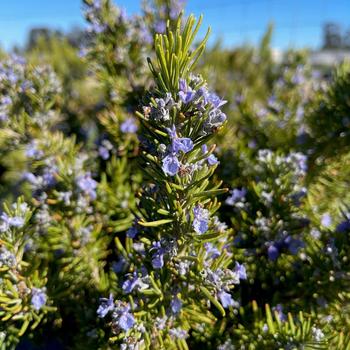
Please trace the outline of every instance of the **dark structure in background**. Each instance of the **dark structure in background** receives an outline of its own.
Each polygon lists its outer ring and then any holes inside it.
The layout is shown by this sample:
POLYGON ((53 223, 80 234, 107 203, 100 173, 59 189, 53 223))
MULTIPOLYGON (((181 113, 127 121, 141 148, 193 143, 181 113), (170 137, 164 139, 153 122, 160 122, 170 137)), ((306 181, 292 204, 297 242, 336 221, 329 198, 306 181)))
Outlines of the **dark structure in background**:
POLYGON ((350 29, 344 32, 340 25, 336 23, 331 22, 324 24, 323 33, 323 49, 350 49, 350 29))
POLYGON ((78 48, 87 44, 90 39, 88 33, 81 28, 77 27, 73 28, 67 33, 62 32, 62 31, 49 28, 45 27, 39 27, 37 28, 33 28, 30 30, 25 48, 29 51, 37 45, 39 40, 44 40, 48 42, 55 38, 62 39, 66 39, 73 47, 78 48))

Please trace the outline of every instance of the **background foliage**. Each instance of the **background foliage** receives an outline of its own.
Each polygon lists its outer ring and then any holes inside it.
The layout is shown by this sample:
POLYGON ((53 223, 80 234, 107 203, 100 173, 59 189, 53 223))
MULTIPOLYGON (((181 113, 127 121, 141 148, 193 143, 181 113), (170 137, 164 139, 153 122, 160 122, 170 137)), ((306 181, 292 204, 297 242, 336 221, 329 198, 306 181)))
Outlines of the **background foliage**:
POLYGON ((269 27, 257 47, 225 48, 218 42, 205 50, 206 38, 196 38, 197 23, 193 17, 180 14, 184 2, 172 0, 144 1, 142 15, 130 17, 108 0, 85 0, 83 6, 88 28, 65 35, 43 29, 32 32, 26 47, 16 53, 1 53, 0 70, 0 218, 0 345, 1 349, 291 349, 350 349, 350 263, 350 197, 349 193, 350 157, 350 64, 345 62, 334 69, 310 66, 307 51, 287 51, 281 63, 273 62, 270 43, 274 27, 269 27))

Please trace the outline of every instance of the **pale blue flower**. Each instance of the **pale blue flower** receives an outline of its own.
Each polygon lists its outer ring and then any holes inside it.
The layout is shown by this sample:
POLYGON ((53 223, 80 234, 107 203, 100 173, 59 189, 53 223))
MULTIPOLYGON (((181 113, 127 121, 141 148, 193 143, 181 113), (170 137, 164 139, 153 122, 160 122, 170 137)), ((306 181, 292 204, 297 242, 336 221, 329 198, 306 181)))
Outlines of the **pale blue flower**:
POLYGON ((182 301, 178 298, 176 297, 172 299, 170 305, 172 312, 175 314, 179 313, 182 307, 182 301))
POLYGON ((180 150, 184 153, 186 153, 192 150, 194 146, 193 141, 189 138, 183 137, 179 138, 177 135, 176 128, 173 124, 171 128, 167 128, 171 141, 171 149, 172 153, 179 154, 180 150))
POLYGON ((110 294, 109 298, 101 298, 100 300, 100 304, 97 310, 98 317, 103 318, 110 312, 113 311, 115 306, 112 294, 110 294))
POLYGON ((105 160, 109 159, 110 156, 109 151, 106 147, 102 146, 99 146, 98 151, 99 154, 102 159, 105 160))
POLYGON ((268 258, 273 261, 277 259, 279 255, 279 249, 275 246, 277 245, 271 244, 268 248, 267 253, 268 251, 268 258))
POLYGON ((6 266, 8 267, 12 267, 16 265, 16 256, 4 247, 1 247, 0 250, 0 267, 6 266))
POLYGON ((245 280, 247 279, 247 276, 245 266, 240 264, 236 261, 235 264, 234 272, 238 274, 240 279, 245 280))
POLYGON ((129 304, 125 304, 119 301, 115 307, 114 306, 113 316, 112 314, 113 323, 114 323, 120 327, 123 331, 127 331, 134 326, 135 322, 135 319, 132 313, 130 313, 130 306, 129 304))
POLYGON ((85 174, 81 175, 77 177, 76 182, 79 188, 87 195, 93 200, 96 199, 96 192, 95 190, 97 186, 97 182, 96 181, 92 179, 90 171, 85 174))
POLYGON ((138 275, 138 272, 134 270, 133 274, 128 274, 128 279, 124 281, 124 282, 122 286, 123 291, 128 294, 132 292, 136 287, 137 291, 139 289, 144 289, 148 287, 148 284, 144 283, 141 276, 140 278, 138 275))
POLYGON ((213 243, 208 242, 204 244, 204 249, 205 247, 207 257, 210 259, 215 259, 219 257, 220 256, 220 252, 217 247, 214 246, 213 243))
POLYGON ((32 294, 31 303, 33 307, 36 311, 38 311, 46 304, 47 300, 47 296, 43 289, 36 288, 32 288, 31 293, 32 294))
POLYGON ((222 99, 217 95, 214 93, 209 93, 205 95, 204 98, 205 103, 209 103, 216 109, 220 108, 221 107, 227 103, 227 101, 222 99))
POLYGON ((326 227, 330 227, 332 224, 332 218, 329 213, 325 213, 322 215, 321 222, 322 226, 326 227))
POLYGON ((138 127, 134 118, 130 117, 129 117, 121 124, 120 128, 121 132, 126 133, 135 133, 138 129, 138 127))
POLYGON ((222 305, 224 308, 228 308, 230 306, 234 306, 235 304, 235 302, 230 294, 224 291, 220 291, 218 294, 218 296, 222 305))
POLYGON ((5 213, 2 213, 0 217, 0 218, 2 222, 0 225, 0 232, 4 232, 8 230, 9 228, 13 227, 17 228, 21 228, 24 224, 24 218, 19 216, 15 216, 11 217, 5 213))
POLYGON ((166 22, 163 20, 161 20, 156 23, 155 24, 154 28, 156 33, 162 34, 165 33, 166 29, 166 22))
POLYGON ((157 242, 153 242, 152 247, 150 250, 151 251, 156 251, 153 253, 152 260, 152 265, 154 269, 161 269, 164 265, 164 259, 165 249, 162 247, 160 242, 158 240, 157 242))
POLYGON ((163 158, 162 164, 163 162, 162 168, 165 174, 172 176, 176 175, 178 172, 180 168, 181 164, 175 154, 170 154, 163 158))
POLYGON ((196 233, 201 234, 205 233, 208 229, 209 217, 209 211, 199 206, 197 206, 193 209, 194 217, 193 223, 192 225, 196 233))
MULTIPOLYGON (((212 166, 219 163, 219 162, 216 156, 213 153, 209 155, 206 159, 209 165, 212 166)), ((202 147, 202 151, 205 155, 208 151, 208 149, 207 145, 203 145, 202 147)))
POLYGON ((127 312, 123 312, 125 313, 121 314, 118 320, 118 324, 122 330, 127 331, 131 328, 132 328, 135 323, 135 321, 134 317, 131 313, 127 312))
POLYGON ((180 79, 179 82, 179 90, 178 94, 181 101, 186 104, 190 102, 195 98, 196 94, 196 92, 194 91, 189 87, 184 79, 180 79))
POLYGON ((169 333, 171 337, 179 339, 185 339, 188 335, 187 331, 186 331, 181 328, 174 328, 169 330, 169 333))
POLYGON ((190 138, 175 138, 172 143, 172 148, 173 152, 177 153, 177 154, 181 151, 185 153, 186 153, 190 152, 193 148, 194 147, 193 142, 190 138))
POLYGON ((240 189, 234 189, 230 192, 231 194, 231 196, 226 199, 225 203, 228 205, 234 206, 237 203, 245 199, 246 193, 247 195, 247 190, 244 188, 240 189))

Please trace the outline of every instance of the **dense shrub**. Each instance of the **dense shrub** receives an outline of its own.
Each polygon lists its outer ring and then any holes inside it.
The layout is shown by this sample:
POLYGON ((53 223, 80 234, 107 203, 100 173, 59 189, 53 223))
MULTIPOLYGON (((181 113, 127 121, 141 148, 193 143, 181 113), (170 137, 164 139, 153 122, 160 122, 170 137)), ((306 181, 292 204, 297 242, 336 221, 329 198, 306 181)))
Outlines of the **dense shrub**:
POLYGON ((182 13, 183 2, 171 0, 145 2, 142 15, 131 17, 108 0, 84 0, 84 12, 88 25, 83 47, 78 49, 62 36, 40 38, 20 54, 1 54, 0 69, 0 219, 0 349, 7 349, 308 349, 350 349, 350 284, 350 205, 349 186, 350 66, 345 61, 332 73, 309 65, 307 52, 287 52, 281 64, 273 62, 269 45, 272 33, 271 26, 258 47, 224 48, 218 43, 205 50, 209 32, 201 39, 196 38, 202 21, 182 13))

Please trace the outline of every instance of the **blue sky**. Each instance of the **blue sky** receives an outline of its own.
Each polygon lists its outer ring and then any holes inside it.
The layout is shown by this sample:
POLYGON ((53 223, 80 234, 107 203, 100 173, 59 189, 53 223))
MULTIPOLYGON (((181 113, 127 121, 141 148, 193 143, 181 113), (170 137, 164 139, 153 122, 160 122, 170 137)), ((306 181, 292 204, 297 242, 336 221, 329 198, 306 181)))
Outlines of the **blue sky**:
MULTIPOLYGON (((255 44, 263 34, 269 22, 274 22, 275 30, 273 41, 273 47, 284 49, 288 47, 307 47, 316 48, 320 46, 322 41, 322 24, 329 21, 338 22, 344 30, 350 30, 350 0, 188 0, 186 11, 198 14, 203 13, 205 17, 203 28, 210 25, 212 29, 212 41, 221 36, 226 45, 236 45, 244 43, 255 44)), ((1 0, 0 5, 0 45, 8 50, 15 44, 23 44, 30 28, 38 26, 48 26, 68 31, 72 26, 84 26, 84 21, 81 12, 81 0, 1 0)), ((129 14, 140 12, 140 0, 119 0, 115 2, 126 9, 129 14)))

